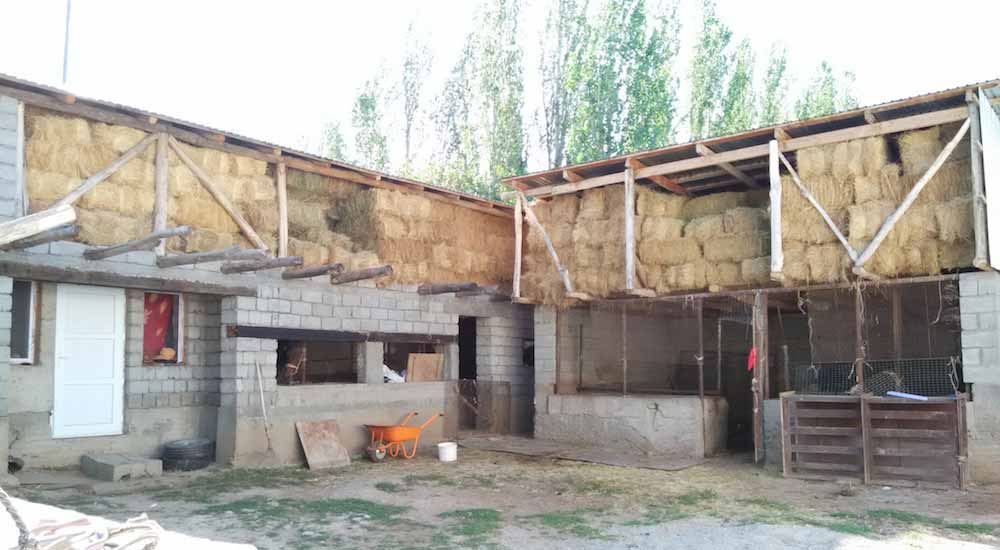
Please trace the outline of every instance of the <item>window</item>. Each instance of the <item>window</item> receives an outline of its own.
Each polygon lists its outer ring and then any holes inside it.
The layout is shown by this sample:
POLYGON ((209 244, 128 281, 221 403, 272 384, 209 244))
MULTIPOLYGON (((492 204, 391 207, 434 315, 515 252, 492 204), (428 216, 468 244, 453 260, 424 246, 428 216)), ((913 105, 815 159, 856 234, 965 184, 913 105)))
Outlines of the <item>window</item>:
POLYGON ((183 336, 183 302, 180 295, 166 293, 146 292, 144 296, 143 357, 143 362, 147 364, 175 364, 182 362, 183 336))
POLYGON ((299 385, 333 383, 357 383, 358 379, 354 345, 348 342, 301 341, 279 340, 278 345, 276 378, 279 385, 299 385))
POLYGON ((12 314, 10 362, 18 364, 30 364, 35 360, 34 345, 37 319, 36 310, 36 287, 34 282, 28 281, 15 280, 13 284, 12 307, 12 314))

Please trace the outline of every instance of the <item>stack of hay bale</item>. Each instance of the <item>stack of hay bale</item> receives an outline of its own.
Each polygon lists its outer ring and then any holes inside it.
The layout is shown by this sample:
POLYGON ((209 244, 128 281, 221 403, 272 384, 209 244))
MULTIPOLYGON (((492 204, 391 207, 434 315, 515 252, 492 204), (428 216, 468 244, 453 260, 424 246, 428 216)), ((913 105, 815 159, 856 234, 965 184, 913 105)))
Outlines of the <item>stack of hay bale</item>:
POLYGON ((338 228, 360 246, 373 251, 382 262, 393 265, 394 276, 378 281, 382 283, 414 284, 421 283, 474 282, 484 285, 508 282, 512 277, 513 254, 513 234, 509 219, 430 199, 420 194, 377 188, 362 190, 337 205, 338 228))
MULTIPOLYGON (((718 287, 738 286, 766 281, 769 277, 768 264, 769 230, 766 192, 719 193, 691 199, 641 186, 637 188, 635 225, 637 288, 653 289, 660 293, 718 287)), ((553 243, 561 262, 569 270, 574 290, 602 298, 624 287, 624 194, 620 185, 583 191, 579 196, 558 196, 535 205, 533 209, 553 243)), ((563 301, 564 291, 541 236, 528 227, 522 274, 522 296, 541 303, 558 304, 563 301)))
MULTIPOLYGON (((899 162, 892 162, 890 144, 884 135, 797 151, 797 170, 804 185, 812 192, 858 253, 865 249, 889 215, 895 210, 954 134, 951 126, 906 132, 898 137, 899 162)), ((918 196, 915 202, 898 222, 865 266, 868 272, 888 277, 936 274, 945 269, 970 265, 974 251, 971 217, 971 178, 968 156, 954 153, 918 196)), ((847 281, 852 264, 845 250, 814 208, 804 198, 789 176, 782 176, 782 231, 786 284, 803 284, 847 281)))

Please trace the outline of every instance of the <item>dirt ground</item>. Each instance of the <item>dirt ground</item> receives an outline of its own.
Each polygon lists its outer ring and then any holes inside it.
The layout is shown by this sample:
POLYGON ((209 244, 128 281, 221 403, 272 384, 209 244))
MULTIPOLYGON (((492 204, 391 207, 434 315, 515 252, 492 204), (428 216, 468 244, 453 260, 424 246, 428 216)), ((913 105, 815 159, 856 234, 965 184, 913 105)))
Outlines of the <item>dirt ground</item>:
POLYGON ((966 491, 890 488, 787 479, 753 466, 745 455, 728 455, 676 473, 460 449, 460 461, 448 465, 428 456, 377 464, 359 459, 346 469, 315 473, 298 467, 265 470, 213 469, 191 474, 166 474, 162 479, 115 484, 111 491, 84 487, 55 489, 25 484, 14 492, 23 498, 120 520, 145 513, 169 529, 196 536, 254 544, 263 549, 389 548, 402 549, 492 548, 546 549, 561 548, 807 549, 992 548, 1000 546, 1000 486, 978 486, 966 491))

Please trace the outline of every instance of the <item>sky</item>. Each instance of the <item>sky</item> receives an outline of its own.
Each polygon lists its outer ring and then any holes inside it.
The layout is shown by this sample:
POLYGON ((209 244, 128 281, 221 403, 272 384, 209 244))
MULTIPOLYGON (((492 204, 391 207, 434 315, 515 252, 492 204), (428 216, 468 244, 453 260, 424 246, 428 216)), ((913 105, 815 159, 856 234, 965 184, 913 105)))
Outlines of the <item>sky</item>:
MULTIPOLYGON (((476 0, 257 1, 253 0, 76 0, 72 1, 67 82, 61 83, 67 0, 0 0, 6 24, 0 35, 0 72, 67 89, 80 96, 113 101, 287 146, 311 149, 318 145, 325 124, 336 120, 349 127, 351 105, 359 87, 377 72, 395 79, 404 48, 406 32, 411 23, 430 49, 434 60, 425 87, 429 101, 437 94, 468 33, 475 29, 476 0)), ((773 42, 787 46, 793 97, 823 59, 856 74, 856 96, 863 106, 1000 77, 994 36, 1000 5, 996 0, 952 0, 946 3, 917 0, 718 0, 718 16, 734 30, 734 41, 749 37, 762 67, 773 42)), ((537 67, 547 0, 524 0, 520 37, 525 53, 525 118, 536 119, 541 99, 537 67)), ((698 29, 700 0, 679 0, 683 44, 690 45, 698 29)), ((529 134, 529 170, 546 168, 545 157, 534 129, 529 134)), ((418 139, 425 156, 431 144, 431 128, 419 128, 418 139)), ((394 166, 400 165, 401 144, 392 142, 394 166)), ((390 115, 390 132, 398 135, 399 116, 390 115)), ((682 49, 680 62, 686 67, 688 49, 682 49)))

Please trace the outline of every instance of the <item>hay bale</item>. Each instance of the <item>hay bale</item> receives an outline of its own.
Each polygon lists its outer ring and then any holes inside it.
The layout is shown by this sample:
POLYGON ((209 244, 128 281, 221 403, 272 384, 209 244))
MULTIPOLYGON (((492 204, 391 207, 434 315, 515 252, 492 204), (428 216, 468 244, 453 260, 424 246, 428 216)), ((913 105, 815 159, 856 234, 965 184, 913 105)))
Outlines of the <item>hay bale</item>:
POLYGON ((27 173, 27 182, 29 203, 39 200, 44 201, 58 201, 71 191, 77 187, 82 180, 78 177, 70 176, 60 173, 29 169, 27 173))
POLYGON ((847 280, 851 267, 851 263, 845 248, 839 242, 822 245, 813 245, 805 250, 805 260, 808 266, 810 276, 809 283, 829 283, 847 280))
POLYGON ((609 291, 608 279, 604 271, 600 270, 586 269, 580 269, 572 274, 574 290, 587 293, 593 296, 598 297, 606 296, 609 291))
POLYGON ((896 204, 886 199, 848 207, 848 231, 847 236, 852 240, 869 240, 874 237, 887 218, 896 208, 896 204))
POLYGON ((782 271, 785 284, 791 286, 797 283, 809 283, 811 279, 810 268, 806 253, 806 248, 799 242, 797 247, 794 241, 784 243, 784 259, 782 271))
POLYGON ((684 227, 684 237, 688 238, 692 238, 703 244, 707 241, 719 237, 725 233, 724 214, 718 214, 691 219, 684 227))
POLYGON ((725 192, 706 195, 690 199, 683 204, 681 215, 684 219, 691 220, 707 216, 722 214, 731 209, 742 206, 755 206, 760 200, 760 193, 746 192, 725 192))
POLYGON ((235 175, 243 177, 258 176, 262 176, 266 175, 267 163, 264 161, 243 156, 233 155, 232 160, 231 167, 235 175))
POLYGON ((938 227, 938 235, 941 242, 948 243, 974 242, 973 203, 971 197, 960 197, 947 202, 928 206, 932 211, 938 227))
MULTIPOLYGON (((887 241, 882 244, 864 267, 869 272, 886 277, 894 277, 912 275, 924 275, 940 273, 941 267, 937 241, 932 241, 916 244, 900 245, 887 241)), ((857 247, 868 243, 851 240, 852 244, 856 249, 861 250, 857 247)))
POLYGON ((573 246, 574 240, 574 232, 575 228, 572 223, 552 223, 547 229, 548 234, 553 244, 557 251, 564 248, 573 246))
POLYGON ((661 278, 661 282, 657 287, 657 292, 665 292, 671 290, 689 290, 705 288, 707 286, 706 273, 706 262, 700 260, 692 262, 669 267, 663 270, 661 278))
POLYGON ((855 176, 864 176, 864 168, 863 145, 862 139, 838 143, 833 145, 833 156, 831 164, 831 168, 832 174, 837 181, 844 182, 855 176))
POLYGON ((545 203, 549 211, 549 219, 556 223, 572 224, 576 220, 579 206, 579 199, 574 195, 563 195, 553 197, 545 203))
POLYGON ((736 285, 741 282, 740 273, 740 263, 730 262, 721 262, 706 266, 705 276, 706 284, 712 286, 728 287, 736 285))
MULTIPOLYGON (((969 162, 951 160, 944 163, 922 190, 918 196, 915 202, 920 203, 937 203, 951 200, 958 197, 972 193, 971 167, 969 162)), ((908 193, 924 173, 918 174, 905 174, 901 177, 900 186, 905 188, 908 193)))
POLYGON ((329 262, 329 252, 328 248, 322 245, 292 238, 289 238, 289 254, 295 256, 302 256, 304 265, 308 266, 324 264, 329 262))
POLYGON ((833 150, 828 146, 815 147, 800 149, 796 151, 795 158, 796 170, 802 179, 818 176, 828 175, 832 173, 833 150))
POLYGON ((938 258, 941 269, 954 269, 971 267, 975 254, 975 246, 973 241, 960 240, 938 247, 938 258))
POLYGON ((936 126, 925 129, 905 132, 898 138, 900 157, 902 162, 904 174, 918 177, 924 173, 940 153, 944 146, 941 142, 940 127, 936 126))
POLYGON ((682 215, 683 208, 688 199, 685 197, 643 186, 637 186, 636 190, 637 194, 637 211, 639 215, 655 217, 676 218, 680 218, 682 215))
MULTIPOLYGON (((585 244, 577 244, 573 249, 572 259, 575 266, 582 268, 601 268, 604 257, 604 254, 601 248, 592 246, 585 244)), ((564 262, 569 259, 560 254, 560 261, 564 262)))
POLYGON ((887 165, 889 156, 888 144, 884 136, 874 136, 860 140, 862 144, 861 155, 864 175, 876 179, 879 175, 883 166, 887 165))
POLYGON ((673 239, 682 237, 685 226, 685 221, 680 219, 656 217, 647 216, 642 221, 640 233, 640 240, 651 239, 665 240, 666 239, 673 239))
POLYGON ((578 219, 587 219, 591 220, 608 218, 612 214, 609 210, 607 197, 609 189, 616 189, 620 194, 621 190, 616 187, 612 188, 605 187, 587 190, 583 191, 579 202, 578 219))
MULTIPOLYGON (((901 169, 900 165, 893 163, 884 165, 879 173, 879 179, 880 191, 882 198, 900 203, 905 196, 908 190, 901 178, 901 169)), ((858 202, 864 202, 859 199, 858 202)))
POLYGON ((76 239, 80 242, 97 246, 108 246, 122 243, 139 237, 148 231, 148 221, 125 216, 115 212, 99 210, 91 210, 77 209, 77 223, 80 227, 80 232, 76 239))
POLYGON ((761 257, 743 260, 740 265, 740 280, 746 284, 764 284, 770 282, 770 256, 763 256, 761 257))
POLYGON ((761 208, 741 207, 728 210, 723 216, 723 232, 733 234, 759 232, 768 232, 770 222, 767 210, 761 208))
POLYGON ((639 281, 639 285, 643 288, 655 289, 661 278, 662 272, 662 266, 647 264, 639 261, 636 268, 637 276, 639 281))
POLYGON ((86 119, 54 114, 39 114, 31 108, 27 114, 25 123, 26 134, 29 140, 36 140, 73 146, 92 143, 92 133, 90 124, 86 119))
MULTIPOLYGON (((854 188, 851 182, 828 175, 816 175, 808 177, 801 177, 802 185, 809 190, 821 206, 827 211, 847 207, 855 202, 854 188)), ((811 204, 801 193, 798 187, 789 176, 782 176, 782 206, 783 212, 789 209, 799 209, 812 208, 811 204)))
MULTIPOLYGON (((821 244, 838 241, 836 237, 818 211, 811 206, 807 208, 793 210, 782 208, 782 241, 795 240, 811 244, 821 244)), ((841 231, 846 231, 848 214, 846 209, 827 210, 830 217, 841 231)))
POLYGON ((644 240, 638 245, 638 254, 641 261, 647 264, 674 266, 701 260, 701 248, 694 238, 667 239, 660 240, 656 239, 644 240))
POLYGON ((860 204, 878 200, 883 198, 879 172, 876 172, 876 176, 852 176, 849 181, 853 187, 856 204, 860 204))
POLYGON ((145 138, 147 134, 140 130, 123 126, 112 125, 101 123, 94 123, 91 127, 91 133, 93 141, 95 144, 109 149, 115 153, 119 154, 123 153, 145 138))
POLYGON ((709 240, 704 244, 704 259, 710 262, 726 262, 739 261, 768 254, 768 241, 760 234, 745 234, 743 235, 731 235, 709 240))

